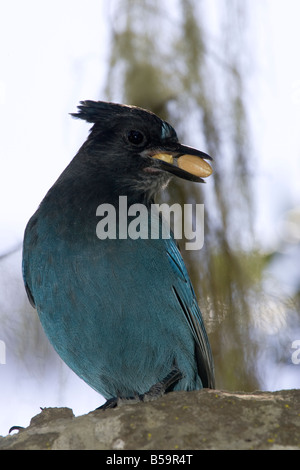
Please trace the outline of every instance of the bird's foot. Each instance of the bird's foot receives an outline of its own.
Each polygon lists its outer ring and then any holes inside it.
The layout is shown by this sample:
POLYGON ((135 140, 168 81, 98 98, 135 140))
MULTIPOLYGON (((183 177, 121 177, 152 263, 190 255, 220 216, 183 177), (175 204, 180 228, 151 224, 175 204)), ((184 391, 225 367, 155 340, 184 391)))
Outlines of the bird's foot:
POLYGON ((155 400, 162 396, 170 390, 177 382, 183 378, 182 372, 181 372, 176 365, 172 370, 162 381, 158 382, 151 387, 148 391, 143 394, 138 394, 132 397, 126 397, 124 398, 120 397, 116 397, 109 399, 101 406, 97 409, 105 410, 115 408, 127 404, 132 404, 140 402, 147 402, 155 400))
POLYGON ((136 395, 132 397, 114 397, 110 399, 109 399, 101 406, 95 409, 100 410, 112 409, 123 405, 130 404, 134 404, 144 400, 139 397, 143 397, 145 395, 136 395))
POLYGON ((176 365, 172 370, 162 381, 158 382, 151 387, 145 394, 139 395, 140 401, 146 402, 155 400, 163 395, 172 389, 177 382, 183 378, 182 372, 181 372, 176 365))
POLYGON ((115 398, 108 399, 104 404, 97 408, 95 409, 97 410, 101 409, 102 410, 110 409, 114 408, 118 406, 118 399, 117 397, 113 397, 115 398))

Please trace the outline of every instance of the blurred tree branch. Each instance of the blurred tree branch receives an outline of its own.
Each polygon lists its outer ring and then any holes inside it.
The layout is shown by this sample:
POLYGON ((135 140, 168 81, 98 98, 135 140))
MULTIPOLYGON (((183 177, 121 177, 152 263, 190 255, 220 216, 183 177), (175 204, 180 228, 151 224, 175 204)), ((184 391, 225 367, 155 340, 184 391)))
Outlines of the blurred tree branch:
POLYGON ((183 252, 211 335, 216 365, 218 387, 252 389, 258 387, 253 364, 254 346, 249 345, 249 290, 256 284, 251 265, 242 254, 243 246, 251 241, 252 228, 252 200, 251 179, 244 83, 245 77, 243 68, 244 58, 249 53, 243 35, 247 13, 247 2, 225 2, 225 8, 219 13, 222 19, 222 28, 218 41, 208 35, 205 26, 205 2, 197 0, 180 0, 176 2, 143 0, 120 0, 113 6, 111 21, 111 51, 106 93, 110 99, 140 106, 151 110, 172 123, 177 130, 180 138, 190 145, 196 145, 214 157, 214 173, 206 187, 174 180, 163 197, 168 202, 205 202, 205 247, 199 252, 183 252))

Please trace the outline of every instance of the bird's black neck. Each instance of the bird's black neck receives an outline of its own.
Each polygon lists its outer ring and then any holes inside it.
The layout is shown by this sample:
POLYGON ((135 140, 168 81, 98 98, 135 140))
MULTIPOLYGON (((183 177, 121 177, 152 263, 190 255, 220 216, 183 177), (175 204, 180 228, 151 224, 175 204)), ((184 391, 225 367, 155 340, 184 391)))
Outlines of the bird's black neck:
POLYGON ((126 196, 129 205, 136 204, 143 204, 149 207, 154 201, 155 193, 159 190, 161 185, 159 179, 153 185, 149 184, 145 184, 143 178, 131 174, 121 173, 117 167, 114 171, 110 166, 104 164, 100 166, 98 162, 94 163, 90 157, 84 158, 82 152, 79 152, 60 176, 48 193, 54 197, 59 198, 67 206, 77 206, 83 203, 87 209, 88 203, 92 206, 106 203, 111 204, 117 208, 119 204, 119 196, 126 196))

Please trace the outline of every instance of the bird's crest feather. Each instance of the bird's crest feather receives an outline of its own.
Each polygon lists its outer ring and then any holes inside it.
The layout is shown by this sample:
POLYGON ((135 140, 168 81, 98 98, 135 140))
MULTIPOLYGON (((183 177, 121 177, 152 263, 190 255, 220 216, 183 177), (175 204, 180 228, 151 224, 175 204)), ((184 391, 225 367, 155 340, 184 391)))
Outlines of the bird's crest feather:
POLYGON ((80 105, 78 107, 79 112, 75 113, 70 113, 73 117, 85 120, 91 123, 95 123, 105 121, 110 121, 113 115, 117 116, 118 115, 120 116, 125 113, 129 113, 135 110, 141 110, 141 108, 134 106, 119 104, 110 102, 98 101, 87 100, 85 101, 80 101, 80 105))

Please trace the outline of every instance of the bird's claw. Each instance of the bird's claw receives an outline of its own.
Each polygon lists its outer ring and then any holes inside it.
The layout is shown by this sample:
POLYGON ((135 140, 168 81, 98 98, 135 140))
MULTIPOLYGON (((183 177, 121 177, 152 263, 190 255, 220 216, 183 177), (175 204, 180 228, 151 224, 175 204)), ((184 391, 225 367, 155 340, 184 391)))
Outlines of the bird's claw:
POLYGON ((115 408, 127 404, 132 404, 140 402, 147 402, 155 400, 163 395, 168 392, 170 388, 174 386, 177 382, 183 378, 183 375, 176 365, 175 365, 171 372, 161 381, 153 385, 148 391, 143 394, 138 394, 132 397, 116 397, 109 399, 101 406, 97 408, 103 410, 115 408))
POLYGON ((20 431, 24 429, 24 427, 20 426, 12 426, 9 430, 9 434, 14 431, 16 431, 14 430, 20 431))

